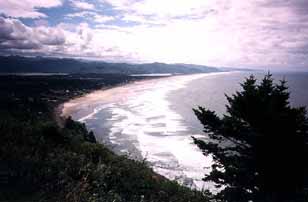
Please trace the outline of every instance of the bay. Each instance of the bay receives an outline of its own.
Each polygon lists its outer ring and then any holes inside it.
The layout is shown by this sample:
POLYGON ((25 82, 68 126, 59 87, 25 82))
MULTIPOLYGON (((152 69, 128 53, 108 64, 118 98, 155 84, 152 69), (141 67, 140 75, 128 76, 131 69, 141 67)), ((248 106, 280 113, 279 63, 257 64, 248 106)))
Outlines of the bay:
MULTIPOLYGON (((96 91, 81 98, 74 99, 64 104, 63 115, 70 115, 76 120, 85 123, 88 129, 94 132, 98 140, 120 155, 126 155, 130 158, 140 160, 146 160, 155 171, 170 179, 176 180, 185 185, 194 188, 201 189, 205 188, 214 189, 212 184, 203 182, 202 179, 205 173, 209 173, 212 162, 211 156, 204 156, 192 141, 191 136, 207 138, 202 131, 202 126, 193 113, 192 109, 200 105, 215 111, 221 116, 225 111, 227 102, 225 94, 230 95, 241 89, 240 83, 252 73, 250 72, 223 72, 221 73, 213 73, 179 76, 139 81, 126 85, 105 90, 96 91)), ((290 102, 292 106, 308 106, 308 73, 276 73, 272 76, 278 81, 285 78, 288 82, 289 89, 291 93, 290 102)), ((257 79, 261 79, 267 73, 253 72, 257 79)))

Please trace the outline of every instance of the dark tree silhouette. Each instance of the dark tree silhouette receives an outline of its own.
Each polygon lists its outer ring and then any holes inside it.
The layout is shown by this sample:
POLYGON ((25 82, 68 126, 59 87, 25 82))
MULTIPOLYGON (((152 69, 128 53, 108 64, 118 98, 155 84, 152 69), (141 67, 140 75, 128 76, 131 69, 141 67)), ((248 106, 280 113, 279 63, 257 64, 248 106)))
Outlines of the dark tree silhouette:
POLYGON ((277 84, 273 82, 272 75, 268 74, 264 78, 258 85, 254 76, 250 76, 242 85, 243 90, 231 96, 226 96, 228 101, 227 112, 222 118, 218 117, 214 112, 201 107, 193 110, 204 127, 204 131, 210 140, 206 141, 201 139, 193 138, 195 142, 205 155, 212 154, 214 161, 210 174, 205 176, 204 181, 213 181, 222 191, 215 195, 215 198, 222 201, 232 201, 236 202, 247 201, 266 201, 270 202, 295 201, 308 201, 307 193, 308 175, 308 155, 307 135, 308 121, 306 115, 306 111, 304 107, 296 108, 291 107, 289 103, 289 93, 284 80, 277 84))

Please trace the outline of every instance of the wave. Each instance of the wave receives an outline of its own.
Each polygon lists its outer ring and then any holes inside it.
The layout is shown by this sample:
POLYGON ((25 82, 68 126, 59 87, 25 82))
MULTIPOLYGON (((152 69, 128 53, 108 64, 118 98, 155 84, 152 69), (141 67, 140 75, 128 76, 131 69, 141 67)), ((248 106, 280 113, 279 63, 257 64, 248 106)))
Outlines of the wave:
POLYGON ((226 73, 210 73, 208 74, 201 74, 169 77, 161 79, 157 79, 141 81, 104 91, 99 91, 78 100, 74 100, 70 103, 66 103, 64 107, 70 108, 70 112, 73 118, 82 122, 92 127, 96 135, 99 135, 101 139, 106 139, 116 148, 122 153, 134 154, 138 153, 150 163, 154 170, 170 179, 174 179, 190 187, 201 189, 205 186, 211 186, 201 181, 205 173, 210 172, 210 168, 212 161, 212 157, 204 157, 198 147, 194 145, 191 136, 200 134, 191 134, 188 127, 184 124, 184 118, 171 108, 173 104, 168 99, 168 95, 173 91, 181 90, 194 80, 226 73), (108 131, 108 135, 101 134, 101 130, 108 131), (101 114, 108 114, 107 118, 101 114))

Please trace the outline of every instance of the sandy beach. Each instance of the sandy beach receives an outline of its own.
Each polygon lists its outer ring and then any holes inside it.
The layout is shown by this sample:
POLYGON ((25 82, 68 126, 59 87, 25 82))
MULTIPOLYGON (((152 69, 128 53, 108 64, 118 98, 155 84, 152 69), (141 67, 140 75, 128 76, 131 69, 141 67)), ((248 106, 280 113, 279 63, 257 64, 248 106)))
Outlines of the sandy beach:
POLYGON ((146 159, 154 170, 167 178, 176 180, 188 186, 203 188, 202 178, 204 175, 204 168, 209 167, 211 160, 205 161, 200 161, 204 156, 192 142, 191 135, 193 135, 183 123, 184 118, 171 109, 171 105, 167 98, 169 93, 181 89, 185 89, 190 82, 206 77, 220 75, 221 73, 203 74, 187 75, 136 81, 131 83, 102 90, 97 90, 78 98, 72 99, 62 105, 62 117, 72 116, 74 120, 85 123, 88 129, 93 131, 98 141, 111 149, 118 154, 127 155, 131 158, 141 160, 146 159))

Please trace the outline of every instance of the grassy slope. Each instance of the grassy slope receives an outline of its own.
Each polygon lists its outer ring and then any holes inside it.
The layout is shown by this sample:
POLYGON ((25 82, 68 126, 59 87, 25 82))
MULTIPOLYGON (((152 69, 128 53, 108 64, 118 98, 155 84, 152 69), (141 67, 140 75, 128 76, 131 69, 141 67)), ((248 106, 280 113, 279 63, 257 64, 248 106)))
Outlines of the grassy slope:
POLYGON ((206 201, 204 194, 199 192, 190 190, 166 179, 156 174, 143 162, 137 162, 124 157, 118 156, 100 144, 96 143, 94 135, 86 130, 85 126, 70 119, 66 120, 63 128, 58 127, 52 116, 52 109, 57 104, 73 96, 79 95, 90 90, 108 85, 112 85, 131 79, 124 76, 115 78, 102 76, 99 80, 61 77, 32 78, 14 77, 1 77, 0 82, 1 95, 0 100, 0 140, 2 144, 0 148, 1 171, 0 182, 0 200, 7 201, 206 201), (64 89, 69 89, 69 92, 64 89))

